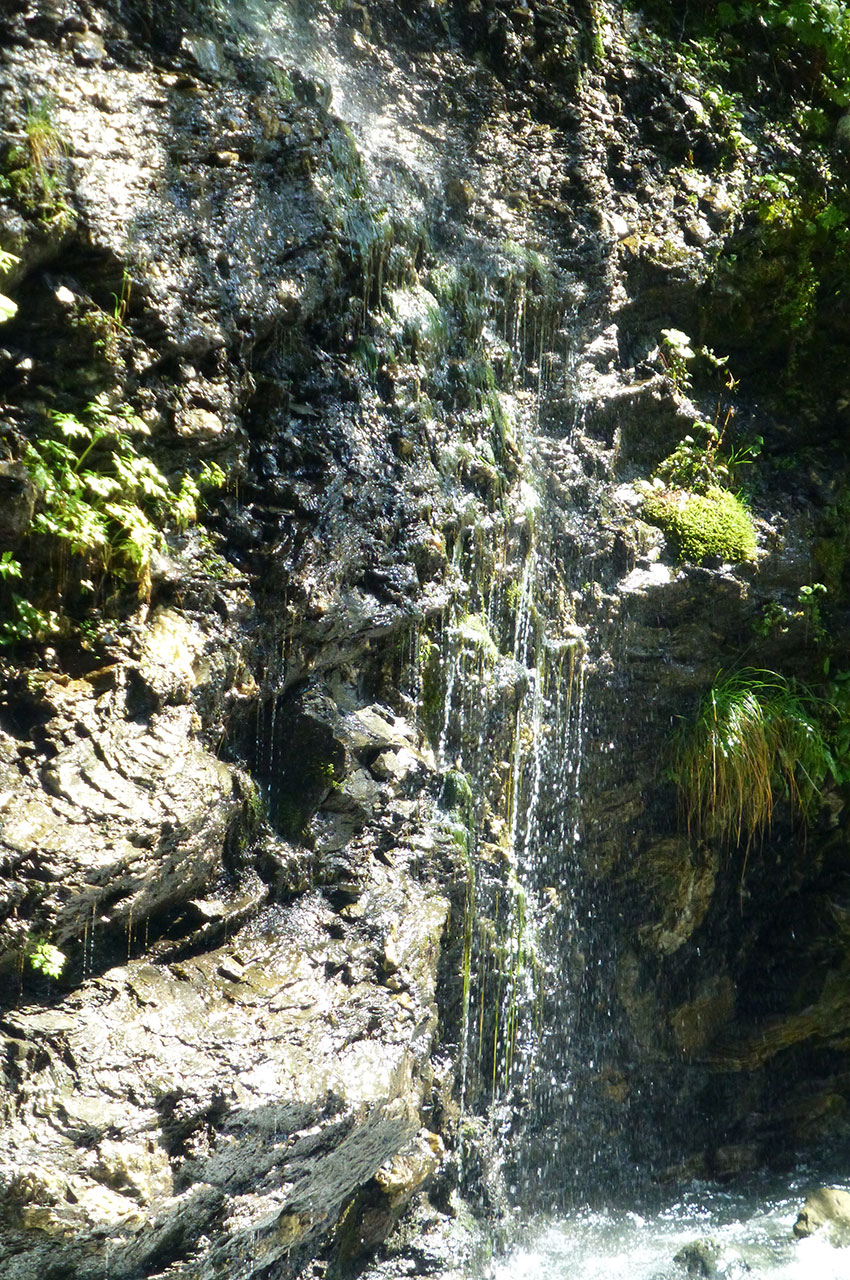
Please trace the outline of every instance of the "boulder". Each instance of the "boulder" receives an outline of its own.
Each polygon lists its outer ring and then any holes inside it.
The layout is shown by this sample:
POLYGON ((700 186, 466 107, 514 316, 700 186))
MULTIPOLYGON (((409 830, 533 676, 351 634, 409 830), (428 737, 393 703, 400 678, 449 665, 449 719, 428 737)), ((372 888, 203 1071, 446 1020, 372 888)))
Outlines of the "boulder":
POLYGON ((850 1192, 837 1188, 824 1187, 811 1192, 808 1196, 793 1227, 794 1235, 799 1238, 806 1238, 821 1232, 836 1246, 850 1245, 850 1192))

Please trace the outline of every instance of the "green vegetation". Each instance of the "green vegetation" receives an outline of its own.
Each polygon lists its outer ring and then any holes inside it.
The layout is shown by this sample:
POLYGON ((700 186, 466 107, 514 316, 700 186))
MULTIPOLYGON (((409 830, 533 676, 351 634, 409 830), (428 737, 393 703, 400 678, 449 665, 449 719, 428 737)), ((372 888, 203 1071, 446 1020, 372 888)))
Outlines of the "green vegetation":
POLYGON ((850 14, 843 0, 699 0, 684 9, 651 0, 641 8, 649 8, 680 45, 690 46, 714 69, 723 70, 732 82, 749 92, 761 90, 760 76, 765 73, 754 69, 752 53, 764 50, 769 54, 773 90, 786 91, 799 87, 831 104, 844 105, 850 102, 850 14))
POLYGON ((716 425, 705 421, 695 423, 696 436, 687 434, 670 455, 659 464, 654 474, 670 488, 685 488, 698 493, 706 493, 710 488, 727 486, 734 481, 740 468, 753 462, 760 454, 763 443, 762 437, 756 436, 727 451, 722 450, 723 433, 716 425))
POLYGON ((52 118, 53 103, 49 97, 44 97, 37 102, 27 104, 22 141, 6 153, 4 172, 0 178, 0 190, 7 192, 29 213, 37 214, 43 222, 67 225, 71 219, 71 212, 60 192, 60 165, 65 152, 65 145, 52 118))
POLYGON ((686 391, 690 389, 691 381, 690 364, 696 354, 691 345, 691 340, 687 334, 677 329, 668 328, 661 330, 661 354, 668 374, 678 391, 686 391))
POLYGON ((719 306, 709 323, 723 328, 723 342, 735 343, 737 334, 758 333, 757 367, 786 393, 789 388, 806 384, 809 371, 813 376, 813 385, 805 389, 810 393, 831 391, 830 381, 843 388, 841 380, 828 371, 835 365, 843 369, 840 353, 847 342, 848 326, 840 303, 850 285, 848 250, 850 246, 850 199, 844 183, 832 174, 827 160, 821 160, 814 172, 810 153, 807 172, 781 172, 762 175, 746 207, 753 229, 728 251, 718 264, 719 306))
POLYGON ((720 556, 726 563, 753 559, 756 553, 755 529, 749 512, 741 499, 727 490, 712 486, 703 494, 681 490, 661 491, 646 498, 642 514, 648 522, 658 525, 664 532, 679 559, 699 564, 709 556, 720 556))
POLYGON ((27 951, 26 955, 32 968, 50 978, 58 978, 61 974, 67 958, 63 952, 43 938, 32 941, 27 951))
POLYGON ((34 180, 44 194, 52 189, 53 175, 52 171, 57 161, 64 153, 64 145, 52 118, 52 104, 50 98, 44 97, 37 103, 28 104, 25 125, 29 164, 34 180))
MULTIPOLYGON (((40 495, 29 535, 44 535, 60 550, 55 565, 58 580, 51 593, 61 601, 69 576, 68 553, 78 560, 80 592, 92 596, 98 589, 93 577, 139 584, 146 574, 152 552, 162 543, 163 530, 170 524, 182 530, 196 519, 202 490, 222 486, 225 476, 216 464, 204 464, 197 479, 185 474, 175 490, 150 458, 140 452, 135 439, 149 435, 148 427, 125 406, 113 409, 100 397, 79 416, 57 412, 52 415, 53 432, 29 443, 23 458, 40 495)), ((12 592, 10 616, 0 628, 0 644, 42 638, 60 629, 59 613, 12 592)), ((21 563, 7 552, 0 567, 0 579, 21 577, 21 563)))
POLYGON ((833 772, 834 760, 821 726, 824 706, 807 691, 799 689, 774 672, 749 668, 729 673, 720 673, 699 706, 694 722, 685 726, 677 736, 673 774, 689 827, 727 840, 750 841, 769 828, 777 796, 782 796, 806 819, 817 803, 823 783, 833 772))
POLYGON ((475 809, 474 796, 468 776, 460 770, 450 769, 444 774, 442 790, 440 800, 442 807, 452 812, 456 812, 466 825, 474 824, 474 813, 475 809))
POLYGON ((850 784, 850 670, 831 671, 828 658, 824 664, 825 688, 825 706, 829 745, 832 757, 831 770, 835 782, 840 785, 850 784))
POLYGON ((459 619, 454 630, 457 637, 465 648, 473 649, 487 664, 492 664, 498 659, 499 653, 498 647, 490 631, 486 618, 483 613, 466 613, 459 619))
MULTIPOLYGON (((4 323, 13 317, 17 312, 19 306, 11 299, 0 292, 0 324, 4 323)), ((20 260, 17 256, 7 251, 0 249, 0 277, 5 276, 14 264, 20 260)))
POLYGON ((764 606, 762 617, 753 625, 756 633, 765 638, 787 634, 792 627, 798 625, 802 627, 806 641, 817 645, 829 638, 823 619, 822 604, 828 589, 823 583, 817 582, 800 586, 794 607, 788 607, 773 599, 764 606))
POLYGON ((53 413, 55 436, 30 443, 24 458, 41 494, 41 507, 34 520, 33 529, 67 542, 74 553, 88 556, 99 569, 122 576, 138 577, 161 538, 160 528, 170 520, 183 529, 196 517, 197 485, 186 476, 175 494, 153 461, 139 452, 130 434, 149 435, 148 427, 125 407, 111 411, 102 399, 88 406, 83 419, 71 414, 53 413))
POLYGON ((811 85, 831 101, 843 105, 850 102, 850 14, 843 0, 755 0, 740 0, 736 3, 721 0, 714 7, 713 23, 715 30, 741 40, 742 55, 753 42, 768 43, 779 61, 790 64, 795 55, 806 54, 806 60, 796 66, 797 75, 808 79, 811 85))
POLYGON ((713 421, 697 420, 693 434, 686 434, 676 447, 655 469, 652 486, 646 485, 642 516, 663 530, 675 555, 685 561, 700 563, 712 555, 731 563, 754 558, 757 548, 755 528, 748 509, 740 494, 729 490, 741 468, 752 463, 762 450, 763 438, 755 436, 732 447, 724 444, 734 411, 731 405, 724 406, 724 393, 733 393, 738 383, 725 368, 727 357, 718 357, 706 346, 694 350, 686 333, 668 328, 661 332, 660 355, 669 378, 678 392, 690 392, 694 365, 698 357, 715 375, 722 370, 723 382, 713 421))
POLYGON ((850 322, 844 301, 850 290, 850 202, 845 167, 850 131, 839 110, 850 102, 850 8, 837 0, 698 1, 682 9, 648 0, 638 8, 651 14, 655 30, 642 23, 632 40, 634 54, 659 65, 702 105, 707 126, 694 141, 689 163, 707 167, 700 148, 709 145, 715 154, 711 167, 732 169, 741 218, 718 259, 710 304, 703 309, 704 337, 741 359, 763 397, 780 399, 785 409, 792 395, 800 408, 821 410, 844 396, 843 355, 850 340, 850 322), (727 153, 719 165, 715 149, 721 132, 727 136, 727 153), (770 154, 776 169, 758 172, 770 154), (771 138, 770 150, 758 146, 758 136, 771 138))
POLYGON ((77 309, 75 317, 75 322, 90 332, 95 350, 102 353, 109 362, 116 362, 120 354, 120 342, 122 335, 128 334, 126 320, 129 309, 132 289, 132 279, 125 267, 123 272, 119 292, 112 292, 113 306, 108 310, 93 304, 88 307, 77 309))

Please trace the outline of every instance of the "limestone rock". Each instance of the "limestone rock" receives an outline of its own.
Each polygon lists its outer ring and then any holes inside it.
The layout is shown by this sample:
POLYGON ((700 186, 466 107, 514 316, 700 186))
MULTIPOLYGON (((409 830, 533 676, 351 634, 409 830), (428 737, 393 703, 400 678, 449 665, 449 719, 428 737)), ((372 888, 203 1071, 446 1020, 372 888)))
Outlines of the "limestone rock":
POLYGON ((396 879, 393 916, 406 921, 396 960, 406 974, 407 1004, 338 961, 361 947, 377 917, 356 929, 362 940, 343 949, 321 925, 332 915, 304 904, 291 924, 308 946, 294 950, 285 930, 261 935, 251 929, 235 936, 228 947, 165 967, 134 961, 89 983, 64 1001, 62 1017, 20 1008, 5 1018, 6 1061, 16 1065, 0 1079, 0 1103, 6 1108, 12 1090, 23 1085, 30 1101, 5 1128, 0 1153, 3 1204, 0 1263, 11 1280, 36 1280, 48 1257, 77 1272, 96 1265, 108 1232, 111 1271, 147 1275, 175 1231, 194 1238, 192 1280, 210 1279, 238 1267, 248 1254, 270 1267, 294 1245, 333 1223, 347 1197, 378 1175, 396 1211, 437 1166, 442 1148, 434 1135, 416 1138, 435 1015, 436 944, 445 918, 445 904, 396 879))
POLYGON ((198 739, 199 722, 191 706, 172 707, 145 719, 130 718, 126 706, 126 672, 118 666, 95 681, 57 682, 47 686, 53 709, 41 758, 37 754, 21 786, 20 759, 33 760, 27 743, 4 734, 3 811, 0 846, 12 879, 37 859, 41 889, 36 906, 24 916, 18 895, 7 896, 0 925, 0 955, 6 965, 17 965, 26 934, 47 936, 61 949, 80 956, 91 931, 134 931, 152 916, 197 896, 220 872, 226 834, 238 808, 232 771, 208 752, 198 739), (78 836, 81 827, 88 833, 83 843, 78 836))
POLYGON ((822 1232, 833 1245, 840 1246, 850 1245, 850 1192, 842 1189, 825 1187, 810 1193, 793 1227, 794 1235, 801 1239, 822 1232))

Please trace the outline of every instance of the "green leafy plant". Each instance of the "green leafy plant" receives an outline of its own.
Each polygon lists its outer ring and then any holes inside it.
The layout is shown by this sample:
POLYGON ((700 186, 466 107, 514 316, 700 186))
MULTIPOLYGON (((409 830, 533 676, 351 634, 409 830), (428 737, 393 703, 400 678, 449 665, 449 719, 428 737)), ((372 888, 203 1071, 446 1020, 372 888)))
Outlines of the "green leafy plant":
POLYGON ((89 405, 83 416, 57 412, 52 415, 56 435, 30 443, 24 459, 41 494, 40 508, 33 521, 34 531, 51 535, 67 543, 75 554, 89 556, 103 571, 137 577, 147 563, 161 536, 160 527, 175 511, 179 500, 153 461, 140 453, 131 435, 149 435, 147 426, 127 409, 111 410, 102 398, 89 405))
POLYGON ((30 964, 32 968, 50 978, 58 978, 63 971, 67 958, 63 952, 43 938, 40 938, 32 941, 26 953, 30 964))
POLYGON ((821 604, 827 592, 827 588, 824 583, 816 582, 800 587, 797 598, 798 609, 804 620, 807 634, 816 644, 825 639, 827 634, 823 622, 821 604))
POLYGON ((784 796, 795 810, 807 819, 815 808, 824 782, 833 772, 833 757, 822 729, 823 703, 773 671, 748 668, 728 673, 720 672, 699 706, 695 719, 682 727, 676 737, 672 770, 689 828, 747 844, 770 825, 777 796, 784 796))
POLYGON ((793 625, 801 624, 804 629, 806 639, 818 644, 828 638, 822 615, 822 604, 828 590, 824 583, 816 582, 800 586, 794 607, 787 606, 776 600, 769 601, 763 608, 762 617, 754 623, 754 631, 763 637, 787 634, 793 625))
POLYGON ((24 641, 42 641, 60 629, 60 618, 56 611, 38 609, 27 598, 14 591, 11 595, 12 616, 0 625, 0 645, 6 645, 24 641))
MULTIPOLYGON (((4 323, 10 319, 17 313, 18 304, 4 294, 0 293, 0 324, 4 323)), ((4 250, 0 249, 0 276, 5 276, 16 262, 20 260, 16 255, 4 250)))
POLYGON ((691 362, 695 357, 696 353, 691 345, 691 340, 687 334, 680 330, 671 328, 661 330, 660 354, 666 370, 676 389, 684 393, 691 388, 691 362))
MULTIPOLYGON (((164 529, 170 524, 182 530, 196 520, 203 491, 223 486, 225 474, 216 463, 205 463, 197 478, 185 474, 174 489, 150 457, 142 453, 137 442, 150 434, 147 426, 125 406, 113 408, 101 397, 79 415, 55 412, 52 416, 53 433, 29 443, 23 459, 40 493, 30 533, 47 537, 64 550, 58 568, 59 580, 53 591, 61 602, 69 554, 77 558, 81 572, 79 588, 92 594, 96 589, 92 577, 114 578, 136 584, 145 577, 152 552, 162 544, 164 529)), ((42 639, 60 629, 59 612, 11 592, 11 615, 0 627, 0 643, 42 639)), ((0 560, 0 581, 22 576, 20 562, 6 552, 0 560)))
POLYGON ((753 436, 726 450, 722 448, 726 428, 731 418, 731 409, 721 426, 705 421, 698 421, 695 425, 696 435, 686 434, 670 455, 659 464, 654 474, 671 487, 685 488, 697 492, 706 492, 712 486, 728 487, 737 480, 741 468, 752 464, 760 455, 763 444, 762 436, 753 436))
POLYGON ((23 575, 19 560, 15 559, 10 551, 5 551, 0 556, 0 579, 7 580, 11 578, 19 578, 23 575))

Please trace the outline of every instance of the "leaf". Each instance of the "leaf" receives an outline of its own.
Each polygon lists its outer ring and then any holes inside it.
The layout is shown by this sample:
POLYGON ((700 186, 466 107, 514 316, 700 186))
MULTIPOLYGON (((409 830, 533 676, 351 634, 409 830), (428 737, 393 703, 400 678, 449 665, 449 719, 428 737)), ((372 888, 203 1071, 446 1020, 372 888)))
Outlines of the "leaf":
POLYGON ((117 478, 92 472, 85 472, 81 477, 87 489, 99 497, 105 498, 110 497, 121 491, 121 484, 117 478))
POLYGON ((833 203, 829 203, 821 212, 816 215, 815 222, 822 229, 828 232, 831 231, 847 222, 847 215, 838 206, 833 203))
POLYGON ((4 294, 0 294, 0 324, 5 323, 17 314, 18 308, 18 304, 4 294))
POLYGON ((68 439, 92 440, 92 430, 73 415, 57 412, 51 415, 55 424, 63 435, 68 439))
POLYGON ((21 566, 19 561, 13 557, 11 551, 5 551, 0 558, 0 578, 20 578, 22 574, 21 566))
POLYGON ((51 978, 59 978, 66 962, 66 957, 64 953, 44 939, 39 939, 29 953, 29 959, 33 968, 51 978))

